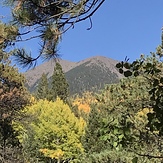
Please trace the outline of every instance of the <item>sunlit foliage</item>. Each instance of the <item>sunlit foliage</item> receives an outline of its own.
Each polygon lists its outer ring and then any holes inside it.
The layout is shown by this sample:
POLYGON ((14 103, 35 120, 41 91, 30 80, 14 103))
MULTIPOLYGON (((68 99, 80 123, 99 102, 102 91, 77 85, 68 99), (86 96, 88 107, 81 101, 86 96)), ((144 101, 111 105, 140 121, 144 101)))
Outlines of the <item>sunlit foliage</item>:
POLYGON ((149 125, 151 131, 153 131, 158 130, 160 135, 163 135, 163 90, 163 64, 162 60, 163 54, 163 32, 162 34, 162 44, 159 46, 157 48, 155 53, 151 53, 151 55, 146 57, 144 56, 146 55, 141 55, 140 59, 137 60, 132 63, 128 63, 127 61, 123 62, 117 64, 117 69, 118 67, 122 74, 123 73, 124 73, 126 77, 131 76, 136 76, 141 75, 145 77, 150 83, 150 87, 149 92, 151 104, 149 106, 153 108, 153 112, 148 114, 148 121, 149 119, 148 127, 149 125), (128 65, 127 67, 125 66, 128 65))
POLYGON ((97 103, 91 109, 88 120, 87 125, 85 139, 84 137, 83 142, 86 152, 85 159, 89 162, 98 162, 104 160, 104 162, 155 162, 160 161, 160 159, 154 158, 148 159, 147 155, 149 153, 152 155, 160 156, 162 148, 160 149, 162 143, 162 138, 158 136, 157 132, 151 132, 147 126, 148 122, 147 114, 154 112, 152 108, 147 108, 147 106, 150 106, 150 99, 148 91, 150 89, 150 85, 149 81, 142 77, 132 77, 130 78, 121 80, 120 83, 108 86, 97 96, 97 103))
POLYGON ((78 118, 74 116, 70 109, 68 105, 64 104, 59 98, 54 102, 50 102, 46 100, 41 100, 37 102, 33 105, 27 108, 26 109, 26 113, 27 119, 20 122, 14 122, 14 127, 19 133, 19 137, 18 135, 19 140, 22 144, 26 158, 30 161, 37 160, 45 162, 58 160, 58 161, 68 161, 72 160, 77 159, 80 154, 84 151, 83 147, 81 143, 81 138, 84 134, 85 122, 82 118, 78 118))
POLYGON ((78 95, 74 97, 73 101, 72 99, 73 106, 77 106, 79 111, 84 111, 82 112, 89 113, 90 111, 90 106, 91 104, 96 102, 95 94, 94 96, 93 93, 89 92, 85 92, 81 95, 83 96, 78 96, 78 95))

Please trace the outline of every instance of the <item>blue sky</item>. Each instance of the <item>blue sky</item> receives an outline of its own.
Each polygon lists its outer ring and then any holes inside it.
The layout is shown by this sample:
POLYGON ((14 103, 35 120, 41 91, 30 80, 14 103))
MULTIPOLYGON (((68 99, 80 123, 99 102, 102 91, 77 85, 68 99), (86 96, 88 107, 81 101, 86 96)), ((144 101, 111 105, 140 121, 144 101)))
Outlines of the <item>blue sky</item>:
MULTIPOLYGON (((161 29, 163 25, 163 0, 107 0, 96 13, 92 16, 93 26, 91 30, 86 29, 90 27, 89 20, 76 24, 74 29, 71 29, 66 33, 62 36, 62 40, 58 47, 58 52, 61 56, 61 58, 71 61, 79 61, 92 56, 100 55, 108 57, 113 59, 120 60, 124 60, 125 56, 129 57, 131 61, 137 59, 142 53, 147 55, 155 51, 156 47, 160 44, 161 40, 161 29)), ((22 45, 29 50, 33 51, 33 53, 37 53, 38 47, 32 43, 29 42, 22 45)), ((6 9, 0 10, 0 15, 7 14, 6 9)))
POLYGON ((62 43, 60 45, 60 53, 62 54, 62 58, 76 61, 92 56, 97 55, 101 55, 115 59, 119 60, 123 60, 127 56, 132 60, 139 58, 141 53, 148 54, 152 51, 155 51, 155 48, 160 44, 161 30, 163 23, 163 0, 112 0, 107 0, 103 5, 96 13, 93 17, 93 27, 90 31, 85 30, 89 27, 89 22, 86 21, 76 25, 75 28, 69 31, 63 37, 62 43))

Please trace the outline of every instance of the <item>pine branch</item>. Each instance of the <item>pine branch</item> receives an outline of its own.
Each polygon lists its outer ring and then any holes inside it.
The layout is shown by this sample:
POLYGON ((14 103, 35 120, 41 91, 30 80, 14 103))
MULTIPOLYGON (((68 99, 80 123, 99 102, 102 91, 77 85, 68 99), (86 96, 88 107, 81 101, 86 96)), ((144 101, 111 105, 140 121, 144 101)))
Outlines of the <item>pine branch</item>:
POLYGON ((134 151, 133 152, 140 156, 144 157, 148 157, 149 159, 154 158, 162 159, 163 157, 163 156, 159 156, 147 154, 136 153, 138 152, 134 151))

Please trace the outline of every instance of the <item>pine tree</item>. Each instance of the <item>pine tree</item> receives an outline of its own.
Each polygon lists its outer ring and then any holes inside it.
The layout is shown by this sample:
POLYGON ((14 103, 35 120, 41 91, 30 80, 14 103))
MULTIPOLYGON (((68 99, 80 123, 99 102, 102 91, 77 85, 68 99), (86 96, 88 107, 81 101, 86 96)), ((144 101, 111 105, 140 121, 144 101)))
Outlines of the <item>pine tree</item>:
POLYGON ((17 55, 19 63, 24 65, 28 65, 35 61, 39 58, 43 58, 45 59, 53 57, 57 57, 57 46, 61 36, 64 33, 69 29, 74 26, 75 23, 82 21, 91 17, 96 11, 104 2, 106 0, 77 0, 79 1, 73 0, 63 0, 65 1, 57 0, 25 0, 27 1, 21 0, 3 0, 7 5, 11 7, 14 24, 18 25, 20 28, 18 35, 20 36, 15 39, 19 41, 23 41, 22 40, 21 36, 25 36, 26 40, 31 40, 36 37, 39 38, 40 46, 41 49, 40 52, 36 58, 32 55, 25 53, 24 49, 18 50, 17 55), (32 38, 33 30, 37 36, 33 37, 32 38))
POLYGON ((41 78, 38 84, 36 94, 36 98, 39 99, 48 99, 48 101, 50 97, 49 96, 49 91, 48 82, 47 75, 44 73, 43 73, 41 78))
POLYGON ((55 99, 56 101, 57 96, 58 97, 65 102, 66 102, 67 98, 69 94, 69 86, 66 79, 62 69, 61 65, 57 62, 54 68, 54 72, 52 78, 50 79, 52 79, 51 83, 52 87, 51 85, 51 92, 53 102, 55 99))

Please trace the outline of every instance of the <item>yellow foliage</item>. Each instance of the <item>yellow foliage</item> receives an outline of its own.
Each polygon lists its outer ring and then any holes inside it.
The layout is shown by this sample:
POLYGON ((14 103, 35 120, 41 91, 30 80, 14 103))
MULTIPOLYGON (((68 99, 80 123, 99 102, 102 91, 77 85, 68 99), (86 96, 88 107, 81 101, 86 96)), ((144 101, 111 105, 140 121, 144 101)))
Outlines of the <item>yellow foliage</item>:
POLYGON ((147 115, 148 113, 152 113, 153 111, 153 109, 147 108, 143 108, 141 111, 137 112, 136 116, 135 117, 136 119, 140 121, 144 121, 147 120, 147 115))
POLYGON ((85 112, 85 113, 89 113, 90 111, 90 106, 89 105, 85 103, 86 104, 80 104, 79 103, 78 108, 81 112, 81 110, 85 112))
POLYGON ((35 104, 37 101, 35 97, 33 96, 31 96, 30 99, 30 104, 35 104))
POLYGON ((50 150, 46 148, 42 149, 39 150, 39 151, 44 154, 45 157, 50 157, 51 159, 55 159, 54 158, 58 160, 61 159, 62 159, 63 155, 64 157, 64 152, 60 149, 54 150, 50 150))
POLYGON ((20 133, 19 134, 17 137, 20 143, 23 143, 24 142, 24 138, 26 135, 26 130, 22 124, 18 122, 12 121, 12 125, 15 131, 20 133))
POLYGON ((92 103, 96 103, 97 101, 95 97, 93 96, 91 92, 86 92, 84 93, 83 93, 82 97, 78 97, 78 96, 74 99, 73 104, 73 106, 77 106, 79 110, 80 111, 84 111, 85 113, 89 113, 91 108, 90 107, 91 102, 92 103))
MULTIPOLYGON (((84 151, 84 149, 81 143, 81 139, 84 134, 84 130, 86 125, 86 123, 83 118, 77 118, 71 110, 68 105, 58 98, 55 102, 46 100, 42 100, 36 101, 33 105, 26 107, 24 112, 29 119, 29 121, 20 123, 14 122, 13 121, 14 129, 19 132, 18 138, 20 142, 25 147, 25 141, 29 143, 28 149, 30 145, 32 149, 36 147, 32 145, 36 145, 38 150, 45 156, 43 157, 48 157, 52 159, 62 159, 62 160, 74 157, 74 158, 84 151), (31 134, 33 135, 31 138, 31 134)), ((27 150, 30 151, 30 149, 27 150)))
POLYGON ((148 113, 152 113, 154 111, 152 109, 148 108, 142 108, 144 109, 140 111, 136 114, 141 117, 146 117, 148 113))

